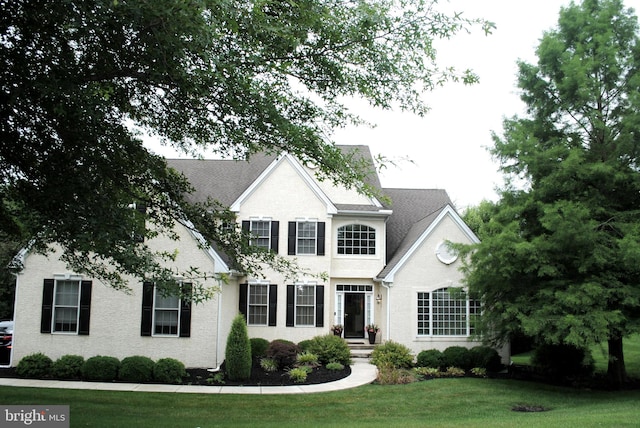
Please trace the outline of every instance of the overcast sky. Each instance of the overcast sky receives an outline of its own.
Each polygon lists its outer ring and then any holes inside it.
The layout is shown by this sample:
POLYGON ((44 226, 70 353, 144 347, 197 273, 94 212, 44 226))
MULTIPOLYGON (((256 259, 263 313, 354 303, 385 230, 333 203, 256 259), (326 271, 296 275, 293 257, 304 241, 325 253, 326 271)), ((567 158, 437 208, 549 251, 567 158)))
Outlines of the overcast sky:
MULTIPOLYGON (((438 188, 447 190, 457 208, 462 209, 470 205, 476 205, 483 199, 497 200, 495 188, 502 183, 502 176, 497 172, 498 164, 493 161, 486 148, 492 145, 491 131, 501 132, 503 118, 523 113, 523 105, 520 101, 516 86, 517 60, 521 59, 531 63, 536 63, 535 50, 544 31, 556 27, 560 6, 569 4, 568 0, 442 0, 440 6, 463 12, 466 17, 482 17, 497 24, 493 34, 486 36, 479 30, 438 44, 438 64, 442 66, 453 65, 460 69, 471 68, 480 76, 480 83, 472 86, 449 84, 434 92, 425 94, 425 99, 432 109, 424 119, 405 113, 369 110, 365 105, 354 104, 354 109, 378 125, 375 129, 359 128, 336 131, 334 138, 338 144, 365 144, 370 146, 373 153, 398 161, 395 167, 391 166, 381 173, 382 187, 407 188, 438 188), (400 160, 411 158, 412 162, 400 160)), ((640 0, 625 0, 624 5, 640 11, 640 0)), ((162 150, 162 154, 172 156, 170 152, 162 150)))

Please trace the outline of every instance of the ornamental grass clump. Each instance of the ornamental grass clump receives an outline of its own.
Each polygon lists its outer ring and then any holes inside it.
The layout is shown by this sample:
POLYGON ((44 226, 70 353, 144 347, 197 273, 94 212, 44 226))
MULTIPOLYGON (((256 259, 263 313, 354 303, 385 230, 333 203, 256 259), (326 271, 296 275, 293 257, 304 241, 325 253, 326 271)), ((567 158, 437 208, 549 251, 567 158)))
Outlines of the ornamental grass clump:
POLYGON ((240 381, 249 379, 251 375, 252 359, 251 343, 249 338, 245 319, 243 315, 239 314, 234 319, 232 323, 230 332, 227 340, 225 356, 225 370, 229 379, 233 381, 240 381))

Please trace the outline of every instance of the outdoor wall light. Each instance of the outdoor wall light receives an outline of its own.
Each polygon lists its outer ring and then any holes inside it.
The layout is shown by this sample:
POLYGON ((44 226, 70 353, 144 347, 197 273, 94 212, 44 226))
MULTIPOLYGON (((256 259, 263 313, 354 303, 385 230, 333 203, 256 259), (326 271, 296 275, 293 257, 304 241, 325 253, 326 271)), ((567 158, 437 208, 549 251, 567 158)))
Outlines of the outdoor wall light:
POLYGON ((380 304, 382 300, 382 296, 379 292, 376 297, 376 301, 379 305, 380 304))

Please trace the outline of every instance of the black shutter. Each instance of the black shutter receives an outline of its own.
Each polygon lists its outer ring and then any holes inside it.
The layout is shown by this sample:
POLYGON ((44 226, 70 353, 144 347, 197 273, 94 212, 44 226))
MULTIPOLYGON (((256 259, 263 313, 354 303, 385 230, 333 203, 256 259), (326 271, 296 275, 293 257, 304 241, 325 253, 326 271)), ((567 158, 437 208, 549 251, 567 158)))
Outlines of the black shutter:
POLYGON ((279 222, 277 221, 271 221, 271 244, 270 248, 273 252, 278 253, 279 249, 279 222))
POLYGON ((277 284, 269 284, 269 296, 268 319, 268 326, 276 326, 277 310, 277 284))
POLYGON ((145 237, 146 215, 147 208, 146 204, 138 202, 136 205, 136 209, 139 214, 138 220, 135 223, 137 228, 141 229, 134 231, 134 238, 135 242, 144 242, 145 237))
POLYGON ((92 292, 92 281, 82 281, 80 291, 80 299, 79 318, 78 335, 89 335, 90 319, 91 294, 92 292))
POLYGON ((296 222, 289 222, 288 225, 288 255, 295 255, 296 253, 296 222))
POLYGON ((287 285, 286 306, 286 327, 294 327, 295 305, 295 292, 294 285, 287 285))
POLYGON ((43 290, 42 306, 41 311, 41 333, 51 333, 52 329, 53 296, 54 292, 54 286, 55 282, 54 279, 44 279, 43 290))
POLYGON ((142 301, 142 305, 141 328, 141 336, 152 336, 152 318, 154 286, 152 282, 143 282, 142 301))
POLYGON ((320 256, 324 256, 325 254, 325 222, 318 222, 317 225, 317 255, 320 256))
MULTIPOLYGON (((241 227, 242 231, 248 235, 250 234, 250 221, 246 220, 243 220, 241 224, 241 227)), ((249 245, 250 243, 250 239, 248 243, 249 245)))
POLYGON ((240 284, 239 289, 239 312, 244 316, 245 320, 245 322, 247 322, 248 300, 248 284, 244 283, 246 284, 240 284))
POLYGON ((315 307, 316 313, 316 327, 324 327, 324 285, 317 285, 316 288, 316 309, 315 307))
POLYGON ((191 299, 192 293, 192 283, 183 283, 181 287, 181 291, 182 297, 180 301, 180 324, 179 337, 190 337, 191 313, 191 309, 192 303, 191 299))

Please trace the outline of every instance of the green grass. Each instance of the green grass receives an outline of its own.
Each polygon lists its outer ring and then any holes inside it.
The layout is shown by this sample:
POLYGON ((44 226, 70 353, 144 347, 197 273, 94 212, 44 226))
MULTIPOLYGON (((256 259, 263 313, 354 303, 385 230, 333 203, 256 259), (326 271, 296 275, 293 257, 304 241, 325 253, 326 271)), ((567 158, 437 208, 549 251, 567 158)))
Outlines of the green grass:
MULTIPOLYGON (((627 374, 631 377, 636 378, 640 378, 640 335, 634 335, 623 340, 625 363, 627 374)), ((607 347, 607 343, 591 346, 591 351, 595 364, 596 373, 606 373, 608 364, 607 347)), ((516 364, 530 365, 531 359, 533 351, 514 355, 510 359, 516 364)))
POLYGON ((319 426, 382 427, 399 426, 408 427, 429 426, 446 427, 469 426, 512 427, 516 426, 545 427, 637 426, 640 391, 613 392, 577 390, 521 381, 465 378, 439 379, 406 385, 389 386, 369 385, 350 390, 316 394, 282 395, 181 394, 0 387, 0 401, 3 405, 18 404, 70 404, 71 427, 196 427, 241 426, 282 427, 319 426), (544 406, 551 410, 538 413, 521 413, 510 410, 517 405, 544 406))

